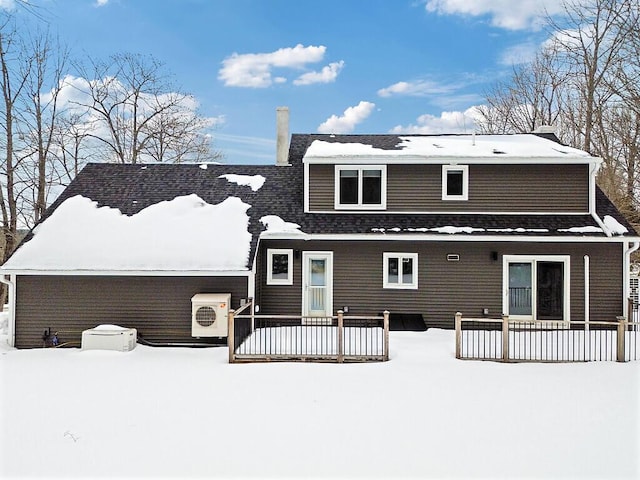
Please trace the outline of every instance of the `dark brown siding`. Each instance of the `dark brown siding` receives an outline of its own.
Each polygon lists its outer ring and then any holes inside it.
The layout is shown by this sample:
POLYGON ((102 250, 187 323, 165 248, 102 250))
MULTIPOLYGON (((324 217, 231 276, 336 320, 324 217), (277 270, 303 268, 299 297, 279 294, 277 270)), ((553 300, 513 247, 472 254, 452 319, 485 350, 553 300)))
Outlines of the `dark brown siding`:
POLYGON ((302 267, 301 252, 305 246, 302 242, 297 242, 290 243, 285 244, 279 243, 274 247, 272 242, 263 242, 263 247, 259 255, 258 265, 256 279, 256 285, 261 287, 256 288, 257 296, 256 304, 260 306, 260 314, 268 314, 301 315, 302 276, 302 267), (289 286, 283 285, 266 285, 266 254, 267 248, 294 248, 294 260, 293 285, 289 286))
MULTIPOLYGON (((467 317, 480 317, 484 308, 489 308, 489 317, 499 317, 502 313, 502 295, 503 255, 570 255, 570 312, 572 320, 584 321, 584 255, 589 255, 591 264, 590 289, 591 320, 613 320, 622 313, 622 246, 618 243, 551 243, 409 242, 292 242, 287 244, 273 241, 268 246, 275 248, 294 248, 299 251, 334 251, 334 311, 348 305, 350 314, 358 315, 377 314, 386 309, 398 313, 421 313, 429 326, 452 328, 455 311, 460 311, 467 317), (392 290, 382 288, 382 252, 419 253, 419 290, 392 290), (460 262, 447 262, 448 253, 460 255, 460 262), (498 260, 492 260, 491 252, 497 252, 498 260)), ((262 286, 257 302, 261 307, 261 313, 272 314, 282 313, 299 315, 301 311, 301 254, 294 261, 294 286, 262 286)), ((261 255, 260 269, 264 269, 264 261, 261 255)))
POLYGON ((161 342, 196 341, 191 336, 191 297, 197 293, 231 293, 232 307, 237 309, 241 298, 247 298, 247 277, 126 277, 90 276, 21 276, 17 278, 16 323, 16 346, 20 348, 41 347, 43 330, 50 328, 52 332, 58 331, 60 340, 80 346, 81 331, 102 324, 113 324, 137 329, 140 336, 147 340, 161 342))
POLYGON ((309 184, 311 187, 309 191, 309 204, 311 210, 334 210, 334 198, 335 181, 334 172, 335 168, 334 165, 310 165, 309 172, 309 184))
MULTIPOLYGON (((441 165, 388 165, 387 170, 387 211, 412 211, 423 212, 446 211, 505 212, 588 212, 588 167, 584 165, 470 165, 469 170, 469 201, 441 201, 441 165)), ((310 210, 315 211, 334 210, 334 165, 310 165, 310 210)))

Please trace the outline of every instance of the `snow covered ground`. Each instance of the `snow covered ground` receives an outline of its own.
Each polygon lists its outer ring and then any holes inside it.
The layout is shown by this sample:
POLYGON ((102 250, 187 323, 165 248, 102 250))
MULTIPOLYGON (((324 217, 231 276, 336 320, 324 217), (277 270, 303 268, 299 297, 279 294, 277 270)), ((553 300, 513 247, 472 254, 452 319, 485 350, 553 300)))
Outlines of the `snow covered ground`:
POLYGON ((193 349, 137 347, 129 353, 72 349, 11 350, 0 337, 1 432, 0 477, 115 478, 156 477, 271 478, 638 478, 640 474, 640 362, 621 364, 606 362, 578 364, 507 364, 455 360, 453 332, 432 329, 426 332, 391 332, 391 362, 363 364, 228 364, 226 348, 193 349))

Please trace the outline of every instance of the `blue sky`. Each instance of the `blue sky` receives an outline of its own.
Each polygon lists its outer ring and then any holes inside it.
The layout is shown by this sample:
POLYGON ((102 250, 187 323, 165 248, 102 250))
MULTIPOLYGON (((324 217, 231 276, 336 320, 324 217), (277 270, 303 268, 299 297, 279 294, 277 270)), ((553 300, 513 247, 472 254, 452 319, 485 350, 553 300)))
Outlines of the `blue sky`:
MULTIPOLYGON (((275 160, 275 108, 282 105, 290 107, 290 133, 452 133, 473 131, 473 121, 467 110, 483 102, 483 94, 496 80, 507 79, 514 65, 528 60, 549 35, 540 26, 540 15, 545 7, 553 14, 558 12, 558 0, 315 0, 31 0, 50 27, 72 50, 75 57, 105 58, 114 53, 127 52, 151 54, 166 64, 181 89, 196 96, 202 115, 217 118, 215 146, 223 152, 225 163, 268 163, 275 160)), ((10 4, 14 0, 0 0, 0 6, 10 4)))

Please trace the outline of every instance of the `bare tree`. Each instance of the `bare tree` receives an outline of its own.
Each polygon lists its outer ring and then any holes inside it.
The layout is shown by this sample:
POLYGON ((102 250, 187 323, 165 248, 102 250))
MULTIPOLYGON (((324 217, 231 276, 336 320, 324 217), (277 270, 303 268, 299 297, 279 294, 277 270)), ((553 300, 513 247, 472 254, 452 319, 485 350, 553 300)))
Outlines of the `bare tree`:
POLYGON ((171 77, 163 72, 163 65, 153 57, 126 53, 111 56, 107 62, 97 61, 87 66, 78 66, 81 75, 87 80, 84 88, 85 100, 74 100, 75 105, 87 108, 95 129, 89 136, 107 148, 112 160, 123 163, 137 163, 144 159, 144 154, 149 154, 152 161, 178 161, 191 154, 201 156, 208 146, 202 142, 185 142, 185 139, 198 139, 207 124, 193 111, 189 112, 185 105, 192 103, 191 97, 178 91, 171 81, 171 77))
POLYGON ((562 23, 555 21, 552 17, 548 17, 548 23, 553 36, 550 45, 556 56, 557 68, 566 71, 570 81, 571 91, 577 95, 576 102, 583 107, 579 116, 573 115, 571 125, 582 139, 581 145, 576 145, 589 152, 593 149, 593 133, 601 107, 609 101, 614 93, 610 87, 608 79, 619 63, 621 52, 627 40, 626 30, 619 28, 625 11, 633 0, 565 0, 563 4, 564 12, 562 23))
POLYGON ((151 138, 146 143, 141 153, 147 158, 156 162, 196 162, 218 158, 220 154, 211 150, 211 136, 208 132, 214 127, 215 121, 197 115, 195 99, 186 95, 174 109, 160 113, 149 123, 148 131, 151 138))
POLYGON ((491 91, 486 94, 486 104, 478 108, 481 118, 479 126, 483 133, 528 133, 543 125, 551 125, 556 124, 560 115, 561 107, 560 103, 562 86, 566 80, 566 74, 555 69, 553 53, 544 49, 539 52, 531 63, 514 67, 512 77, 507 81, 502 81, 495 84, 491 91))
POLYGON ((32 184, 33 192, 33 205, 30 213, 35 224, 43 214, 47 206, 47 194, 53 183, 53 177, 55 158, 55 133, 62 116, 59 103, 59 96, 63 85, 62 81, 69 55, 67 49, 59 44, 49 33, 39 32, 29 38, 28 51, 32 59, 32 68, 26 82, 26 103, 24 107, 23 120, 31 141, 25 147, 33 146, 33 165, 26 174, 24 181, 32 184))
POLYGON ((607 194, 625 214, 635 222, 640 223, 640 199, 638 194, 640 185, 640 114, 623 103, 619 103, 603 110, 597 126, 594 130, 594 144, 597 149, 596 154, 603 159, 603 165, 598 175, 598 182, 607 194))
POLYGON ((640 3, 629 0, 624 2, 621 13, 617 18, 616 26, 624 36, 625 40, 621 47, 620 58, 613 73, 609 77, 609 86, 625 105, 629 108, 640 114, 640 3))
POLYGON ((90 159, 99 154, 89 144, 91 124, 86 122, 84 115, 76 113, 65 112, 65 115, 61 116, 54 129, 54 142, 56 161, 54 164, 54 179, 61 185, 66 185, 74 179, 81 169, 90 159))
POLYGON ((4 243, 3 262, 13 250, 17 239, 18 213, 18 196, 16 190, 16 169, 20 162, 16 157, 17 152, 16 143, 17 105, 26 85, 32 66, 31 59, 24 57, 15 26, 13 18, 9 16, 4 16, 0 28, 0 87, 2 94, 2 123, 3 129, 2 142, 4 149, 4 159, 2 172, 4 176, 4 189, 0 189, 0 208, 2 215, 2 239, 4 243))

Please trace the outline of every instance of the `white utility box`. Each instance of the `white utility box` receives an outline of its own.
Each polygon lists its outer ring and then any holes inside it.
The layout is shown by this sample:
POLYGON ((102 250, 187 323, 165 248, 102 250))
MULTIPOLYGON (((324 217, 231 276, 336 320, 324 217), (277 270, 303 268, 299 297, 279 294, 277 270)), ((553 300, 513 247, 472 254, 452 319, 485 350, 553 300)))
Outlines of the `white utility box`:
POLYGON ((137 330, 134 328, 125 328, 114 325, 101 325, 99 326, 82 332, 82 341, 81 346, 83 350, 112 350, 126 352, 134 349, 137 342, 137 330))

